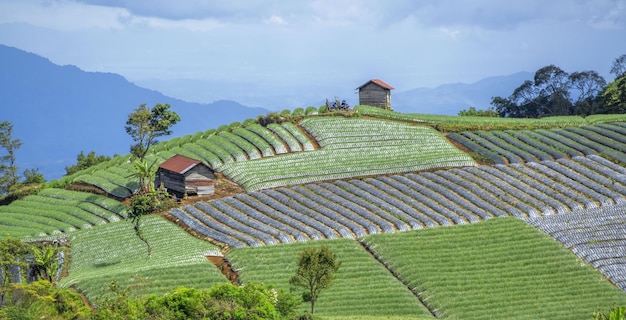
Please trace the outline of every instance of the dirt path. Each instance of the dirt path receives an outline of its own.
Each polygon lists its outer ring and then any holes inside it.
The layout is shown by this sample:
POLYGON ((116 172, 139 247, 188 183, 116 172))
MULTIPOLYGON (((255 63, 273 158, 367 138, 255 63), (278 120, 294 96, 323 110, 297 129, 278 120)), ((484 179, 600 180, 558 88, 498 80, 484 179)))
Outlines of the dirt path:
POLYGON ((237 273, 232 267, 228 260, 221 256, 207 256, 208 260, 215 265, 230 282, 235 285, 239 285, 239 278, 237 273))

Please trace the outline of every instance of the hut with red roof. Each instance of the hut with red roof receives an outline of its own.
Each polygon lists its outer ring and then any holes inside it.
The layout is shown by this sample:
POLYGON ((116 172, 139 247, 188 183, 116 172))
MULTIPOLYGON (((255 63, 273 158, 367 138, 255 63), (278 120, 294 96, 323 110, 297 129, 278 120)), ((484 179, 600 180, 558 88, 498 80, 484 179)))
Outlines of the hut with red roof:
POLYGON ((209 195, 214 193, 214 183, 215 175, 213 170, 198 160, 176 154, 161 164, 158 169, 155 178, 155 186, 159 187, 162 185, 167 189, 168 193, 176 195, 178 197, 182 197, 186 195, 209 195))
POLYGON ((392 110, 391 105, 391 96, 390 91, 394 89, 394 88, 382 81, 378 79, 372 79, 364 84, 357 88, 359 95, 359 105, 368 105, 377 107, 382 108, 388 110, 392 110))

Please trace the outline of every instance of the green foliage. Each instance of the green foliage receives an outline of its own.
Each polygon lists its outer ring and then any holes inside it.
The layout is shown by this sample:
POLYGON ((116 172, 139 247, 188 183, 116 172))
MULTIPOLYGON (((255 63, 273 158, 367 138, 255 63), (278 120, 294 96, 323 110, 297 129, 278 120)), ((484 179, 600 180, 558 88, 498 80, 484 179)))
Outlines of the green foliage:
POLYGON ((85 293, 91 301, 106 292, 111 281, 116 280, 122 288, 132 287, 131 296, 143 296, 151 294, 163 294, 179 286, 199 288, 208 288, 217 283, 228 281, 217 268, 207 260, 206 255, 219 255, 220 251, 218 247, 191 235, 167 220, 157 215, 148 215, 141 218, 141 231, 152 247, 152 257, 147 257, 145 244, 137 238, 133 231, 133 225, 124 220, 77 231, 72 234, 72 253, 67 277, 63 278, 58 285, 65 287, 73 286, 85 293))
POLYGON ((607 113, 620 113, 618 114, 626 113, 626 75, 624 75, 609 84, 606 88, 602 94, 602 98, 604 103, 604 107, 607 113))
POLYGON ((134 231, 138 238, 146 244, 148 257, 150 257, 152 253, 152 247, 143 233, 140 227, 141 225, 141 218, 144 216, 152 213, 164 211, 173 207, 176 205, 175 201, 165 192, 160 190, 159 192, 141 193, 131 197, 130 206, 128 217, 133 224, 134 231))
POLYGON ((465 110, 465 109, 458 112, 458 116, 462 116, 483 117, 499 117, 499 115, 497 111, 492 108, 490 108, 482 110, 478 110, 474 107, 470 107, 469 109, 465 110))
POLYGON ((323 105, 318 108, 318 114, 324 114, 329 112, 328 107, 325 105, 323 105))
POLYGON ((79 171, 93 166, 103 162, 111 160, 111 157, 103 155, 96 155, 95 151, 90 151, 86 156, 82 150, 77 156, 77 164, 67 167, 65 167, 66 173, 65 175, 71 175, 79 171))
POLYGON ((312 106, 308 106, 307 108, 306 106, 305 113, 307 115, 313 115, 318 113, 318 108, 312 106))
POLYGON ((56 283, 56 279, 57 273, 62 266, 58 263, 61 252, 63 252, 63 248, 51 245, 45 246, 34 246, 32 250, 33 258, 33 267, 35 271, 41 279, 45 280, 52 283, 56 283))
POLYGON ((304 301, 311 302, 311 314, 314 314, 315 308, 315 304, 321 292, 329 287, 336 278, 336 274, 341 264, 337 259, 335 254, 327 246, 323 245, 319 249, 313 248, 307 248, 300 253, 297 262, 298 267, 295 274, 290 280, 291 285, 304 289, 302 295, 304 301))
POLYGON ((137 157, 141 161, 143 161, 150 147, 158 142, 157 138, 172 134, 171 127, 180 121, 179 115, 175 112, 169 110, 170 104, 156 104, 152 109, 148 109, 145 104, 142 104, 129 115, 126 123, 125 130, 131 137, 136 144, 131 146, 131 153, 137 157))
POLYGON ((229 130, 230 131, 231 131, 235 129, 243 127, 243 126, 240 122, 234 121, 236 122, 232 122, 229 126, 228 124, 229 130))
POLYGON ((13 139, 12 134, 13 126, 9 121, 0 122, 0 146, 6 151, 6 155, 0 156, 0 195, 6 194, 14 188, 19 181, 18 169, 15 162, 16 162, 15 153, 21 147, 22 143, 19 139, 13 139))
POLYGON ((584 263, 570 251, 552 238, 517 218, 496 218, 479 223, 390 234, 373 235, 366 237, 364 241, 372 251, 404 280, 410 288, 414 288, 440 318, 471 319, 507 319, 522 314, 522 318, 545 319, 583 319, 591 316, 591 310, 610 307, 612 303, 622 305, 626 302, 626 296, 623 291, 608 282, 597 270, 584 263))
POLYGON ((80 293, 73 289, 56 288, 49 281, 39 281, 28 284, 11 284, 11 299, 8 300, 6 306, 0 309, 0 319, 60 319, 89 319, 91 315, 91 309, 85 304, 80 293))
POLYGON ((608 315, 606 314, 601 311, 596 311, 593 316, 593 320, 624 320, 626 317, 625 318, 626 312, 626 307, 612 307, 609 311, 608 315))

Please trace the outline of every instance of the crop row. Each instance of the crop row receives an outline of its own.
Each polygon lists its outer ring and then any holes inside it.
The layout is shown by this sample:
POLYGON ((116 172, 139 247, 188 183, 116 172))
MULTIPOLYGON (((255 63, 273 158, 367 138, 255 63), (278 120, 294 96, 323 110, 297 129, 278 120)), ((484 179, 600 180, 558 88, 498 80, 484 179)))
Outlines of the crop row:
MULTIPOLYGON (((266 127, 255 124, 245 127, 241 127, 228 131, 206 133, 199 137, 180 138, 158 144, 153 152, 148 155, 146 159, 149 165, 156 166, 173 155, 178 154, 199 160, 218 171, 224 164, 258 159, 292 152, 309 151, 314 150, 313 141, 297 126, 291 123, 284 123, 280 124, 271 124, 266 127)), ((132 176, 134 170, 132 162, 116 158, 107 163, 103 163, 66 179, 71 179, 72 182, 93 185, 113 196, 122 199, 130 197, 138 188, 137 179, 132 176)))
MULTIPOLYGON (((354 109, 361 114, 381 118, 408 122, 428 124, 444 132, 453 132, 483 130, 501 130, 512 129, 517 130, 528 129, 551 128, 561 128, 573 126, 580 126, 590 123, 580 116, 561 116, 547 117, 538 119, 518 118, 482 117, 460 116, 453 116, 426 114, 419 114, 401 113, 370 106, 358 106, 354 109)), ((620 119, 622 121, 626 120, 626 116, 622 116, 616 115, 615 120, 620 119)), ((595 121, 601 122, 602 118, 595 121)))
POLYGON ((593 156, 508 166, 500 165, 458 168, 447 170, 342 181, 263 190, 181 207, 169 213, 203 235, 232 247, 256 246, 326 238, 359 238, 369 234, 384 233, 431 227, 472 223, 495 217, 511 216, 522 218, 568 213, 603 206, 626 203, 626 169, 598 156, 593 156))
POLYGON ((447 135, 447 137, 497 164, 535 162, 553 160, 584 155, 601 154, 622 162, 626 164, 626 128, 618 124, 601 124, 592 126, 574 127, 563 129, 539 130, 524 130, 516 131, 512 130, 498 131, 500 130, 453 133, 447 135))
POLYGON ((106 292, 110 283, 114 280, 123 288, 131 287, 131 294, 162 294, 180 286, 199 288, 208 288, 217 283, 227 282, 218 269, 207 260, 207 255, 221 255, 218 248, 187 233, 170 222, 158 216, 151 215, 142 219, 142 232, 152 247, 152 255, 148 258, 146 246, 135 234, 132 223, 124 220, 79 231, 72 234, 72 258, 70 262, 68 276, 61 281, 60 285, 64 287, 75 286, 83 292, 96 304, 99 296, 106 292))
POLYGON ((446 167, 469 166, 475 165, 473 160, 444 139, 442 135, 432 128, 415 126, 382 120, 360 119, 348 119, 340 117, 320 117, 303 120, 302 125, 323 147, 314 151, 261 159, 250 161, 225 164, 221 169, 225 176, 243 186, 246 190, 251 191, 274 187, 372 175, 400 173, 446 167))
POLYGON ((556 239, 582 259, 604 274, 606 278, 626 292, 626 253, 626 204, 603 207, 583 211, 572 214, 529 218, 528 222, 556 239))
POLYGON ((48 188, 36 195, 31 195, 5 206, 0 206, 0 233, 20 237, 32 236, 43 237, 88 228, 105 223, 117 221, 126 217, 126 207, 111 199, 92 194, 52 188, 48 188))
POLYGON ((623 305, 626 301, 625 293, 603 279, 601 274, 586 264, 581 264, 577 257, 558 243, 520 219, 503 218, 490 220, 482 223, 445 228, 436 228, 391 234, 370 235, 362 241, 378 259, 396 273, 400 279, 416 292, 439 319, 583 319, 590 318, 594 309, 607 310, 613 305, 623 305))
MULTIPOLYGON (((272 283, 277 289, 290 290, 289 280, 296 271, 296 261, 300 252, 306 248, 326 245, 336 256, 341 265, 338 271, 336 280, 328 289, 323 291, 322 295, 316 304, 316 313, 321 316, 336 317, 342 316, 360 320, 364 316, 386 318, 393 316, 403 319, 414 319, 418 317, 426 319, 433 318, 416 297, 383 266, 379 263, 356 241, 347 239, 338 239, 305 243, 298 243, 258 248, 238 248, 229 251, 226 256, 235 269, 239 270, 239 278, 241 282, 272 283)), ((302 304, 301 313, 311 308, 308 304, 302 304)))

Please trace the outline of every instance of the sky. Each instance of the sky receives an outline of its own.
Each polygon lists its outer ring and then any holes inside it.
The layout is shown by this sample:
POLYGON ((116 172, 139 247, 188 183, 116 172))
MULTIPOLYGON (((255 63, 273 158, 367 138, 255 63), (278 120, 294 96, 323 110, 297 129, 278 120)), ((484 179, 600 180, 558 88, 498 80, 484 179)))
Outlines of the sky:
POLYGON ((191 102, 210 102, 221 99, 231 99, 248 105, 277 109, 311 105, 328 97, 355 98, 355 88, 371 79, 378 78, 393 86, 398 92, 450 83, 472 83, 491 76, 507 75, 522 71, 533 72, 552 63, 568 72, 594 70, 609 80, 614 80, 609 73, 613 60, 626 52, 626 0, 477 0, 471 1, 449 0, 426 1, 412 0, 234 0, 230 1, 196 0, 0 0, 0 43, 38 54, 60 65, 75 65, 84 70, 116 73, 137 84, 191 102))

